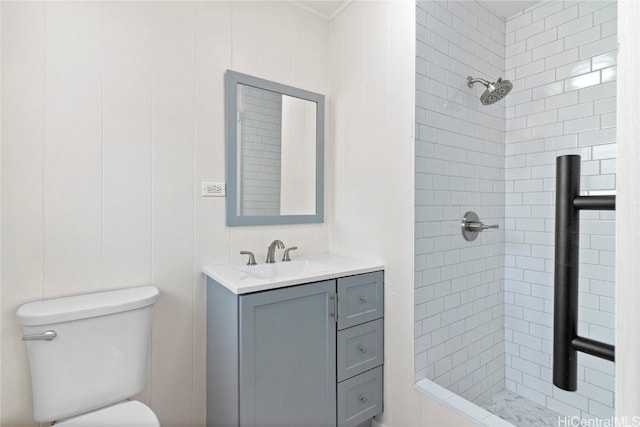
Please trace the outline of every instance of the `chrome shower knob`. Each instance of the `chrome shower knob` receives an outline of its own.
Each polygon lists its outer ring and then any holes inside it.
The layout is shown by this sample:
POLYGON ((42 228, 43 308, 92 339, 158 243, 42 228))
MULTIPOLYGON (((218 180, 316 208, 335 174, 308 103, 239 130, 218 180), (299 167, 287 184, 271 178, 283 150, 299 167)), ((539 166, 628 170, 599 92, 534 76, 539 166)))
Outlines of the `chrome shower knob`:
POLYGON ((475 240, 480 232, 489 229, 498 229, 500 225, 496 224, 490 225, 486 225, 480 221, 478 215, 472 211, 467 211, 464 216, 461 223, 461 229, 463 237, 468 241, 472 241, 475 240))

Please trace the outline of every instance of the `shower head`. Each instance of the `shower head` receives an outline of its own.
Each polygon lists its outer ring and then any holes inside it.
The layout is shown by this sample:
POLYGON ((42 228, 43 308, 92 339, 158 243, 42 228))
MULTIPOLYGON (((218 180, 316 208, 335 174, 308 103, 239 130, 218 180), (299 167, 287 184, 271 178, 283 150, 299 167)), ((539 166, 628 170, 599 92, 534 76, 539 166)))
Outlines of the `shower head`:
POLYGON ((492 82, 479 78, 474 78, 468 75, 467 80, 467 87, 472 88, 474 83, 478 82, 484 85, 486 89, 480 98, 482 105, 490 105, 498 101, 506 96, 510 92, 513 87, 512 83, 508 80, 504 80, 500 77, 496 82, 492 82))

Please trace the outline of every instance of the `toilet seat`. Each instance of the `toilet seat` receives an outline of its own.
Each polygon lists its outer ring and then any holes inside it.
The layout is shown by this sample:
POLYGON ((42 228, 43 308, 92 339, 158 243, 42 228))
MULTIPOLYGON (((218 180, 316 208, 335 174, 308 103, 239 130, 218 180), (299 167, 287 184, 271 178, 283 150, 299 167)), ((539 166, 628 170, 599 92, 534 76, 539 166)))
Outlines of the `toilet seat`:
POLYGON ((160 424, 156 416, 150 408, 138 401, 125 401, 105 408, 82 415, 70 418, 56 423, 56 426, 71 427, 129 427, 133 426, 140 427, 160 427, 160 424))

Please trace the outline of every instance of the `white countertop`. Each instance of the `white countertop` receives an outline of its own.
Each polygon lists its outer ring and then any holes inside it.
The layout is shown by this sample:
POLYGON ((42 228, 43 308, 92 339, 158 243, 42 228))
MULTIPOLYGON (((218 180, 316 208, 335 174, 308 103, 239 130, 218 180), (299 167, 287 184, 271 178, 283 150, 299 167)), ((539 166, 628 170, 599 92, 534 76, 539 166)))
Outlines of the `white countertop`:
POLYGON ((229 265, 207 266, 203 267, 203 271, 206 275, 227 288, 235 294, 242 294, 279 288, 295 285, 382 270, 384 266, 379 263, 328 254, 298 258, 288 262, 279 261, 273 264, 261 264, 253 266, 241 265, 229 265))

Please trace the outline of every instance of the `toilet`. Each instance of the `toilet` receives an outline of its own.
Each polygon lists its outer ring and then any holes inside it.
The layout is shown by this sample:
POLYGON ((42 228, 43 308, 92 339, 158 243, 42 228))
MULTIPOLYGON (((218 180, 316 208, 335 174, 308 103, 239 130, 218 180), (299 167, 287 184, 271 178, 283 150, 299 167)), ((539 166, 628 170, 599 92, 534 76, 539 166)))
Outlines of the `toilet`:
POLYGON ((145 387, 147 380, 153 307, 159 295, 159 290, 151 285, 131 288, 31 302, 21 306, 16 312, 17 320, 22 326, 30 364, 33 399, 34 420, 38 422, 55 422, 55 426, 72 427, 115 427, 120 426, 159 427, 160 423, 151 409, 141 402, 129 399, 145 387))

